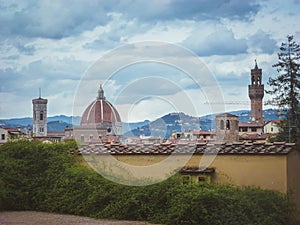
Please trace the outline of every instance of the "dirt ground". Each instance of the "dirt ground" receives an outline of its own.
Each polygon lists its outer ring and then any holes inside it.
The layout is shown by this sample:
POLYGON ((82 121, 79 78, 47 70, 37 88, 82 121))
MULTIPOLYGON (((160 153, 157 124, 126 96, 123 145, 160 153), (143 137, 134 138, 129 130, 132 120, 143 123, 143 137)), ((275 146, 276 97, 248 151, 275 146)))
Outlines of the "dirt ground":
POLYGON ((102 220, 98 220, 86 217, 67 215, 55 214, 42 212, 26 211, 19 211, 15 212, 0 212, 0 225, 152 225, 146 222, 128 221, 124 221, 102 220))

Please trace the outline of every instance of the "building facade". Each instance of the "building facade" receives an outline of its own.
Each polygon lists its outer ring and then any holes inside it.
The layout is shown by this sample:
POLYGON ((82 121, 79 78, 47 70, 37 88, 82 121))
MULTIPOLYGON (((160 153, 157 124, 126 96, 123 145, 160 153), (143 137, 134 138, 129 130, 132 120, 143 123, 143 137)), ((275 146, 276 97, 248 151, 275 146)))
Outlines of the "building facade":
POLYGON ((279 123, 280 125, 280 120, 271 120, 267 122, 264 126, 264 133, 272 134, 276 134, 279 133, 279 128, 280 130, 279 123))
POLYGON ((39 98, 35 99, 32 100, 33 106, 33 137, 40 137, 47 136, 47 106, 48 100, 46 99, 41 98, 41 95, 39 98))
POLYGON ((7 142, 8 138, 8 131, 5 129, 1 127, 0 128, 0 144, 7 142))
POLYGON ((239 137, 238 116, 233 115, 228 113, 224 113, 216 116, 216 141, 219 142, 231 143, 239 141, 239 137))
POLYGON ((172 132, 170 136, 170 140, 174 143, 187 141, 188 142, 211 142, 215 140, 215 132, 211 131, 193 130, 194 131, 178 132, 172 132))

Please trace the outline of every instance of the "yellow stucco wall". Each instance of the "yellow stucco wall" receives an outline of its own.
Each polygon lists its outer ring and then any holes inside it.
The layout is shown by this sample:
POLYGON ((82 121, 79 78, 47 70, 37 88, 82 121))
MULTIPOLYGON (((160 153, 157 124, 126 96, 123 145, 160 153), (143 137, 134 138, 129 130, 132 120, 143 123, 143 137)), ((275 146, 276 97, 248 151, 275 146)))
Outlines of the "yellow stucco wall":
MULTIPOLYGON (((231 184, 239 186, 258 186, 262 188, 276 190, 283 192, 287 192, 287 164, 286 155, 218 155, 208 167, 214 167, 216 170, 211 182, 223 184, 231 184)), ((131 165, 138 166, 147 166, 161 162, 169 156, 163 155, 118 155, 114 158, 131 165)), ((193 155, 185 165, 189 167, 199 167, 199 163, 203 156, 201 155, 193 155)), ((180 168, 182 156, 178 155, 173 157, 173 159, 166 163, 165 168, 172 167, 168 164, 178 165, 180 168)))
MULTIPOLYGON (((277 190, 282 192, 286 192, 287 188, 286 179, 286 156, 280 156, 254 155, 250 156, 244 155, 218 155, 215 159, 210 166, 216 168, 215 176, 214 177, 213 182, 220 183, 222 184, 227 183, 239 186, 257 186, 268 189, 277 190)), ((201 158, 201 156, 193 156, 191 159, 190 165, 194 165, 194 162, 196 162, 195 158, 201 158)))
POLYGON ((294 151, 290 153, 289 153, 287 157, 287 183, 287 187, 288 191, 291 195, 293 199, 295 199, 298 211, 298 215, 300 220, 300 152, 298 151, 294 151))
MULTIPOLYGON (((199 167, 200 162, 211 162, 206 164, 211 168, 215 168, 215 173, 210 177, 211 182, 222 184, 230 184, 238 186, 256 186, 265 189, 276 190, 285 193, 290 193, 292 197, 295 201, 300 212, 300 153, 297 151, 292 151, 288 154, 278 155, 235 155, 231 154, 225 155, 218 155, 214 158, 210 158, 206 156, 200 155, 186 156, 188 155, 174 155, 171 157, 168 155, 116 155, 112 156, 102 155, 90 155, 85 157, 88 162, 92 162, 92 166, 104 169, 106 174, 116 174, 123 178, 128 179, 153 178, 161 180, 177 168, 184 166, 191 167, 199 167), (110 166, 116 162, 121 162, 121 164, 114 166, 110 166), (126 165, 132 166, 129 169, 126 165)), ((199 177, 191 177, 191 180, 197 181, 199 177)))

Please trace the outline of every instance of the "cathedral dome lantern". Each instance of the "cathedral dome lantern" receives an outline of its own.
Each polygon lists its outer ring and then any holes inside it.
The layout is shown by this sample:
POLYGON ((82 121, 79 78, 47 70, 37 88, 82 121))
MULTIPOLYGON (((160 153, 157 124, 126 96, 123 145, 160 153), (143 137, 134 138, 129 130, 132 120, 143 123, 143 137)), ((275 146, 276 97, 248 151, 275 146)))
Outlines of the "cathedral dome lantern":
POLYGON ((97 99, 100 100, 105 100, 104 93, 104 91, 102 87, 102 84, 100 84, 100 87, 98 91, 98 95, 97 99))

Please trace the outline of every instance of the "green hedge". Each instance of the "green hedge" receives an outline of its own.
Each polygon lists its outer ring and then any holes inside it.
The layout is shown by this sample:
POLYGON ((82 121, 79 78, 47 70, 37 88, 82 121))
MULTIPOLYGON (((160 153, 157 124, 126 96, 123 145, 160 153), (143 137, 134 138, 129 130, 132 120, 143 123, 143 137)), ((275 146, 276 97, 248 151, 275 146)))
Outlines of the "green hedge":
POLYGON ((277 225, 290 223, 293 218, 293 205, 287 196, 278 192, 251 187, 239 188, 210 184, 182 184, 181 177, 176 175, 160 183, 142 187, 132 187, 116 184, 105 179, 86 166, 81 157, 69 153, 71 149, 75 149, 77 145, 73 142, 61 144, 43 144, 39 142, 20 141, 8 143, 0 146, 0 210, 32 210, 81 215, 99 218, 107 218, 131 220, 142 220, 160 224, 201 225, 225 225, 244 224, 277 225))

